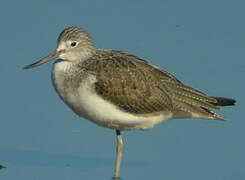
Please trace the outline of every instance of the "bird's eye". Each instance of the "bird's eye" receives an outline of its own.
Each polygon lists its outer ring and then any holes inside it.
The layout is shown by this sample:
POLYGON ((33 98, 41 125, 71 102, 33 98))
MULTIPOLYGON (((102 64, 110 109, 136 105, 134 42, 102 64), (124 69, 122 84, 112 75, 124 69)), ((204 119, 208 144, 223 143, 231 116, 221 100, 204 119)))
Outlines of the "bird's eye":
POLYGON ((78 44, 76 42, 72 42, 71 45, 71 47, 74 47, 78 44))

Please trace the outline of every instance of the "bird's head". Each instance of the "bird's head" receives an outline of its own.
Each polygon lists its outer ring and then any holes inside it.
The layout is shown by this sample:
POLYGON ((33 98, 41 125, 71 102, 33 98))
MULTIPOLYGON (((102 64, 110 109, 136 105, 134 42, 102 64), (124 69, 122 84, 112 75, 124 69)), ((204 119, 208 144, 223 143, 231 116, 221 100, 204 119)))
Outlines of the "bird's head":
POLYGON ((52 60, 59 59, 67 60, 68 62, 81 61, 86 59, 90 56, 91 56, 94 50, 95 49, 91 38, 88 33, 84 30, 78 27, 70 27, 65 29, 60 33, 60 34, 57 41, 57 47, 55 51, 55 52, 44 58, 34 63, 24 67, 24 69, 27 69, 35 67, 52 60))

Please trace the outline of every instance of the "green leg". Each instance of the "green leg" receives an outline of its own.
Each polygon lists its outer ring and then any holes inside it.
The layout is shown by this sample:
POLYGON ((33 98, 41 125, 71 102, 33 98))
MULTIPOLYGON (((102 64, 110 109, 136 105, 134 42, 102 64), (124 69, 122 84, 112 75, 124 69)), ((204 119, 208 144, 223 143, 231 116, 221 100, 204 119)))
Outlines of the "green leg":
POLYGON ((115 167, 114 180, 118 180, 119 178, 119 174, 121 161, 123 149, 123 143, 121 135, 119 130, 116 130, 117 142, 117 152, 116 163, 115 167))

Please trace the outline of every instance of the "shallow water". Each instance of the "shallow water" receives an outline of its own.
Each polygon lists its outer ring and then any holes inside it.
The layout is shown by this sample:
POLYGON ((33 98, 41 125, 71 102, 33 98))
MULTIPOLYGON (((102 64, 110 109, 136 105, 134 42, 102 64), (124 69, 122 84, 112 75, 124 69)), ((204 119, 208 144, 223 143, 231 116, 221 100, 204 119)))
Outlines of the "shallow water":
POLYGON ((244 9, 245 1, 229 1, 221 3, 217 0, 198 1, 194 0, 180 1, 128 1, 116 1, 86 0, 78 2, 74 1, 20 1, 14 0, 2 2, 0 9, 0 18, 2 25, 0 31, 1 42, 0 47, 1 51, 0 72, 1 83, 0 104, 0 165, 7 168, 0 168, 0 179, 7 180, 21 179, 26 180, 48 180, 99 179, 109 180, 113 175, 115 159, 116 141, 115 132, 110 130, 98 127, 85 120, 79 118, 64 105, 56 94, 51 84, 50 77, 51 63, 29 71, 23 71, 23 67, 45 56, 54 50, 57 37, 61 30, 69 25, 77 25, 85 28, 90 32, 97 47, 102 48, 110 48, 126 51, 136 55, 164 68, 185 82, 213 96, 225 96, 237 99, 239 103, 234 107, 224 108, 220 113, 226 117, 229 121, 191 120, 174 120, 168 121, 148 131, 122 132, 124 143, 124 151, 120 175, 123 180, 139 179, 143 180, 156 179, 173 180, 177 179, 186 180, 196 179, 201 180, 240 180, 245 178, 244 164, 245 160, 244 129, 245 125, 243 110, 245 97, 243 80, 245 63, 244 46, 244 34, 245 30, 244 19, 245 13, 244 9))

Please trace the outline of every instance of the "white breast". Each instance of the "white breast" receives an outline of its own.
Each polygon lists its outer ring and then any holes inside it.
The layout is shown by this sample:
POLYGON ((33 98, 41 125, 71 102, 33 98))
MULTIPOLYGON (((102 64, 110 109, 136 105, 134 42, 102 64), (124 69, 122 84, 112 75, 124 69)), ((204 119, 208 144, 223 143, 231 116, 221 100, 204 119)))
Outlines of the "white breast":
POLYGON ((165 120, 172 118, 172 113, 168 112, 156 115, 144 116, 139 116, 122 111, 113 104, 105 100, 95 93, 93 85, 96 81, 96 77, 91 75, 82 80, 84 81, 77 88, 69 87, 65 87, 65 72, 66 72, 70 62, 65 62, 54 63, 52 74, 53 84, 55 87, 57 92, 62 99, 74 112, 80 116, 85 118, 101 126, 109 128, 121 130, 140 129, 147 129, 151 128, 155 125, 165 120))

